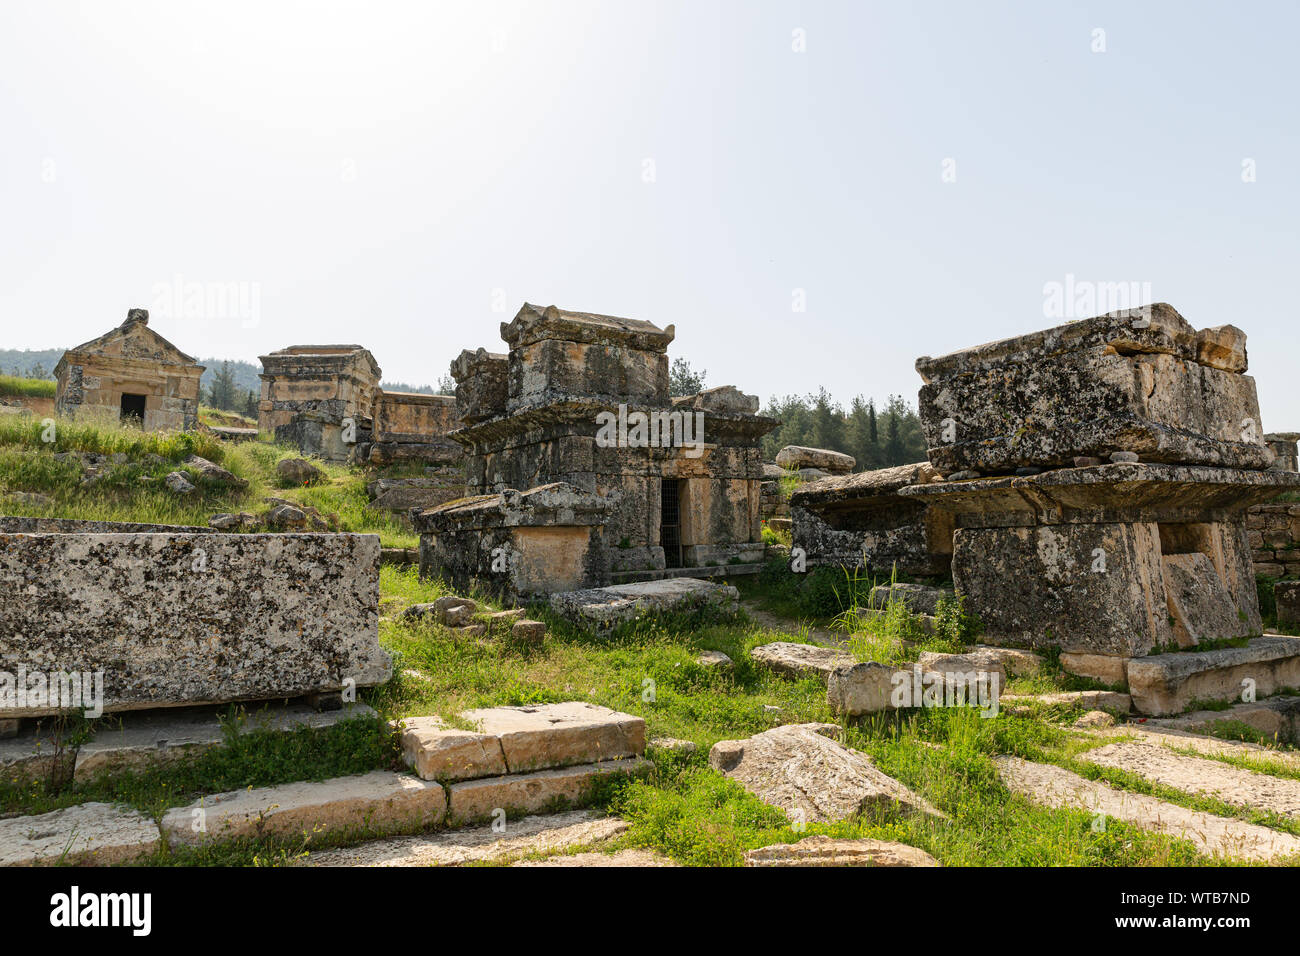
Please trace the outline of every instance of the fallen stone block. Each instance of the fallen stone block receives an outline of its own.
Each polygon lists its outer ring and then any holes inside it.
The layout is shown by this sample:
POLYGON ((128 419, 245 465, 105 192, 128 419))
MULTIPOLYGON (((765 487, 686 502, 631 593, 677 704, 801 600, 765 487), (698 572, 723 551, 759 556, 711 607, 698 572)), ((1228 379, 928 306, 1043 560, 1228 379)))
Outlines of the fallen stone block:
POLYGON ((1218 857, 1268 861, 1279 861, 1300 855, 1300 838, 1272 829, 1189 809, 1151 796, 1117 789, 1054 766, 1034 763, 1010 756, 997 756, 994 760, 1001 778, 1010 791, 1036 804, 1052 808, 1077 809, 1118 819, 1136 826, 1189 841, 1199 852, 1218 857))
POLYGON ((194 845, 242 838, 316 836, 339 831, 399 832, 423 829, 441 823, 446 813, 446 796, 440 784, 382 770, 365 774, 335 778, 321 782, 298 782, 271 787, 237 791, 204 797, 190 805, 169 810, 163 817, 162 829, 170 843, 194 845))
POLYGON ((777 844, 745 852, 743 865, 750 867, 832 866, 837 867, 936 867, 940 865, 936 859, 922 850, 902 843, 870 839, 835 839, 825 835, 815 835, 791 844, 777 844))
POLYGON ((1195 700, 1231 701, 1240 699, 1245 690, 1262 697, 1285 688, 1300 687, 1300 638, 1265 636, 1250 641, 1244 646, 1205 651, 1167 653, 1130 660, 1127 669, 1128 682, 1135 706, 1141 713, 1157 716, 1172 715, 1187 710, 1195 700))
POLYGON ((301 486, 318 482, 325 477, 325 473, 306 459, 300 458, 286 458, 278 462, 275 469, 278 477, 289 484, 296 486, 301 486))
POLYGON ((637 848, 628 848, 610 853, 598 852, 588 852, 573 854, 560 854, 537 860, 524 860, 511 865, 518 867, 611 867, 618 868, 641 867, 675 867, 680 865, 668 857, 653 850, 637 848))
POLYGON ((830 474, 847 474, 852 471, 856 463, 852 456, 830 450, 790 445, 781 449, 775 459, 776 466, 783 470, 795 470, 809 468, 820 469, 830 474))
POLYGON ((60 863, 80 865, 105 865, 125 862, 155 852, 160 838, 158 827, 151 818, 137 811, 108 803, 85 803, 44 814, 10 817, 0 821, 0 866, 23 866, 60 863))
POLYGON ((712 669, 717 668, 728 669, 733 666, 733 661, 728 655, 720 651, 712 650, 707 650, 701 652, 697 657, 697 663, 706 668, 712 669))
MULTIPOLYGON (((0 534, 0 593, 32 597, 0 604, 0 671, 84 674, 83 684, 102 680, 103 711, 290 698, 382 683, 391 675, 391 660, 378 641, 378 536, 348 534, 235 534, 203 531, 198 533, 70 533, 0 534)), ((82 699, 70 704, 28 696, 27 702, 9 701, 9 716, 33 716, 88 709, 82 699)))
POLYGON ((898 668, 874 662, 862 662, 837 667, 830 672, 827 679, 827 702, 833 713, 854 716, 896 709, 893 703, 893 693, 897 683, 898 668))
POLYGON ((901 601, 911 612, 935 615, 940 601, 955 601, 956 595, 952 590, 909 583, 895 583, 891 585, 880 585, 873 588, 870 593, 870 607, 883 610, 892 601, 901 601))
POLYGON ((778 673, 792 678, 815 677, 825 680, 837 667, 850 666, 855 662, 853 655, 843 650, 816 645, 793 642, 774 642, 752 648, 749 655, 754 662, 778 673))
POLYGON ((997 675, 1000 688, 1006 685, 1007 676, 1002 658, 997 654, 976 650, 967 653, 957 654, 922 652, 917 661, 924 673, 959 674, 997 675))
POLYGON ((580 806, 589 800, 593 787, 602 776, 618 773, 633 775, 648 772, 652 764, 638 757, 606 760, 596 763, 564 767, 453 783, 448 789, 450 797, 449 820, 454 825, 492 818, 499 810, 511 815, 552 811, 558 807, 580 806))
POLYGON ((745 740, 719 741, 709 753, 710 766, 734 780, 765 802, 785 810, 793 822, 827 822, 846 819, 870 807, 900 806, 903 810, 942 816, 932 805, 903 785, 875 768, 865 755, 828 738, 809 725, 787 725, 768 730, 745 740))
POLYGON ((1032 651, 1018 648, 998 647, 987 645, 975 645, 970 648, 971 653, 992 655, 1001 661, 1007 677, 1033 677, 1042 673, 1042 658, 1032 651))
POLYGON ((191 455, 185 459, 183 463, 194 470, 202 480, 238 489, 248 488, 248 482, 236 476, 228 470, 198 455, 191 455))
POLYGON ((739 608, 739 593, 735 587, 688 577, 673 578, 551 594, 550 603, 553 610, 574 623, 605 628, 633 619, 645 613, 666 613, 710 609, 734 614, 739 608))
POLYGON ((532 644, 540 644, 544 641, 546 633, 546 626, 544 622, 525 619, 514 620, 511 629, 511 636, 513 640, 523 643, 532 644))
POLYGON ((460 717, 476 726, 481 733, 498 737, 509 773, 515 774, 534 770, 638 756, 645 750, 645 719, 581 701, 553 704, 487 708, 463 712, 460 717))

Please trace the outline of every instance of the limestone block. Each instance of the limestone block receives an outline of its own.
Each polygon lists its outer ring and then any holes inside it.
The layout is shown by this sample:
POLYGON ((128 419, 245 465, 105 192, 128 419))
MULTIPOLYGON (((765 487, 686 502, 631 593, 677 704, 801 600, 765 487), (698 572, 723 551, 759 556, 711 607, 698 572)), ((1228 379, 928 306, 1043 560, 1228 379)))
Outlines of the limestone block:
MULTIPOLYGON (((231 534, 205 531, 168 533, 0 534, 0 592, 27 598, 0 603, 0 669, 8 671, 102 673, 104 711, 292 697, 342 689, 349 680, 361 688, 384 682, 391 675, 391 660, 378 643, 378 536, 346 534, 231 534)), ((59 712, 57 704, 31 702, 12 711, 15 717, 59 712)))
POLYGON ((830 673, 838 667, 850 666, 856 662, 853 655, 843 650, 816 645, 793 642, 774 642, 752 648, 750 652, 751 659, 762 666, 789 677, 798 678, 813 676, 825 681, 830 673))
POLYGON ((642 718, 581 701, 563 703, 478 709, 464 712, 460 716, 475 726, 481 733, 498 737, 509 773, 516 774, 546 768, 640 756, 645 749, 645 722, 642 718))
POLYGON ((852 456, 827 449, 822 449, 790 445, 781 449, 776 456, 775 463, 779 468, 797 470, 807 468, 820 469, 832 475, 849 474, 857 463, 852 456))
POLYGON ((1129 685, 1135 708, 1145 714, 1160 716, 1181 713, 1195 700, 1233 701, 1242 699, 1243 691, 1252 691, 1255 696, 1262 697, 1281 689, 1300 686, 1300 638, 1267 636, 1251 640, 1245 647, 1231 647, 1208 651, 1168 653, 1130 660, 1127 667, 1129 685))
POLYGON ((603 760, 598 763, 572 766, 454 783, 448 789, 450 797, 449 818, 454 825, 490 818, 500 809, 511 815, 552 811, 558 806, 569 807, 583 805, 589 798, 593 787, 601 777, 612 774, 636 775, 648 772, 652 764, 638 757, 603 760))
POLYGON ((920 393, 919 410, 932 464, 945 474, 964 469, 998 473, 1024 466, 1064 466, 1077 456, 1104 457, 1117 450, 1138 453, 1143 461, 1192 463, 1253 469, 1267 468, 1274 456, 1264 444, 1254 380, 1245 371, 1244 335, 1230 327, 1198 333, 1171 307, 1162 303, 1129 313, 1113 313, 931 359, 919 358, 916 366, 926 383, 920 393))
POLYGON ((870 806, 901 806, 905 811, 941 815, 929 802, 874 767, 866 756, 824 736, 810 725, 785 725, 739 741, 720 741, 709 753, 710 766, 736 781, 765 802, 785 810, 794 822, 829 822, 849 818, 870 806))
POLYGON ((496 735, 447 727, 444 721, 436 717, 419 717, 402 720, 401 744, 405 761, 422 780, 453 781, 506 774, 507 770, 500 739, 496 735))
POLYGON ((446 796, 440 784, 386 771, 375 771, 366 774, 335 778, 320 782, 300 782, 207 796, 187 806, 172 809, 163 816, 162 829, 170 843, 197 845, 207 842, 266 836, 293 837, 363 830, 382 833, 405 832, 423 829, 441 823, 446 813, 446 796))
POLYGON ((33 816, 14 816, 0 821, 0 866, 27 866, 41 864, 105 865, 125 862, 156 851, 160 838, 158 827, 151 818, 137 811, 111 804, 92 802, 33 816))

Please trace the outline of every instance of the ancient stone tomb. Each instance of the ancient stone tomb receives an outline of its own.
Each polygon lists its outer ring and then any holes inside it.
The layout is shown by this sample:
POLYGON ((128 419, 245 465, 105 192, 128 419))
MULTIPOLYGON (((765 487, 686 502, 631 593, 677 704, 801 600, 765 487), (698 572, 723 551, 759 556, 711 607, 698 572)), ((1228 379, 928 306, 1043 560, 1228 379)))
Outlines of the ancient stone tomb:
POLYGON ((459 467, 461 448, 444 437, 458 425, 452 396, 382 390, 379 384, 382 372, 371 352, 358 345, 296 345, 260 357, 263 365, 259 428, 309 454, 333 461, 353 460, 382 466, 402 462, 417 462, 432 466, 459 467))
POLYGON ((608 584, 613 579, 658 574, 678 568, 734 567, 762 561, 759 507, 763 472, 758 440, 777 423, 757 415, 758 400, 727 386, 673 399, 669 397, 667 347, 675 335, 648 322, 525 304, 513 321, 500 326, 509 353, 463 352, 452 365, 460 427, 449 436, 465 449, 468 500, 425 511, 415 519, 422 533, 421 566, 425 573, 446 569, 454 575, 475 564, 485 586, 524 595, 608 584), (578 548, 581 558, 536 562, 529 555, 578 548), (464 552, 476 540, 482 553, 468 559, 464 552), (510 543, 494 528, 510 527, 510 543), (564 507, 536 506, 564 498, 564 507))
POLYGON ((197 427, 200 381, 204 368, 149 327, 148 310, 131 309, 122 325, 97 338, 65 352, 55 368, 56 388, 55 410, 60 414, 103 421, 135 421, 146 430, 188 430, 197 427))
POLYGON ((1128 658, 1144 656, 1157 647, 1260 634, 1261 625, 1245 519, 1246 508, 1300 486, 1300 476, 1270 469, 1274 457, 1264 441, 1254 382, 1246 373, 1245 334, 1231 326, 1195 331, 1171 306, 1159 304, 1131 312, 1114 313, 916 363, 924 380, 919 406, 932 464, 949 479, 901 488, 899 496, 940 508, 953 515, 953 581, 983 620, 991 643, 1058 647, 1073 654, 1128 658))

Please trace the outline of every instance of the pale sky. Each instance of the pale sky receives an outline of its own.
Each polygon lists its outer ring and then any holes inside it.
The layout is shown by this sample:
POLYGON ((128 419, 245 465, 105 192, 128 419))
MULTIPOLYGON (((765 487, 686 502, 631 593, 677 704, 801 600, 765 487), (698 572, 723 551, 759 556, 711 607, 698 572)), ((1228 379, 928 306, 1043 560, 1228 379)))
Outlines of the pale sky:
POLYGON ((0 348, 69 347, 120 324, 130 306, 151 308, 151 326, 191 354, 246 359, 295 343, 361 342, 375 354, 387 380, 434 384, 463 347, 503 350, 497 327, 526 301, 676 325, 672 354, 708 371, 708 381, 768 396, 826 388, 845 403, 853 394, 917 396, 914 359, 1056 324, 1045 288, 1070 281, 1079 296, 1102 284, 1132 283, 1141 300, 1169 301, 1196 327, 1233 323, 1246 330, 1266 431, 1300 429, 1295 279, 1300 196, 1296 3, 684 2, 131 2, 2 2, 0 12, 0 348))

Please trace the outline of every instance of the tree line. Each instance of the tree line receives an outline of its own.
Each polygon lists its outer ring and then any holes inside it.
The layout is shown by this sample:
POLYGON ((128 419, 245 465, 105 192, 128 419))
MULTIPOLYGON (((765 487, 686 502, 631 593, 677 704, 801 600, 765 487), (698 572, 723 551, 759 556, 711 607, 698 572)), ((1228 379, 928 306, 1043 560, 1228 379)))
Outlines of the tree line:
POLYGON ((925 461, 927 448, 917 412, 901 395, 890 395, 883 408, 878 409, 874 399, 855 395, 846 410, 822 388, 818 393, 804 396, 791 395, 771 398, 759 414, 778 419, 781 425, 761 440, 764 460, 772 461, 780 449, 788 444, 835 450, 853 456, 856 461, 855 472, 925 461))

